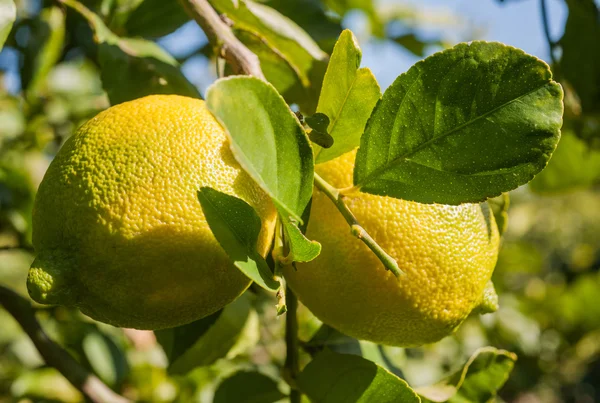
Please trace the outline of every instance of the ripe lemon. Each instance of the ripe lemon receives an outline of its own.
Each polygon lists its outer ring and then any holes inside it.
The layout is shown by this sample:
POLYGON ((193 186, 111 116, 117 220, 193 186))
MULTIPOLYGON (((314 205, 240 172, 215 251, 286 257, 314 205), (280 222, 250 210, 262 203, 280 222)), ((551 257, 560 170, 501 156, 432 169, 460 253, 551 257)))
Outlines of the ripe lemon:
MULTIPOLYGON (((468 204, 457 206, 422 204, 388 197, 360 194, 346 198, 346 203, 366 230, 395 259, 406 274, 399 279, 385 269, 376 256, 359 240, 352 236, 348 225, 331 201, 319 191, 315 190, 307 236, 322 243, 322 253, 312 262, 298 265, 297 270, 286 268, 285 275, 288 283, 301 301, 322 321, 353 337, 395 346, 414 346, 437 341, 449 334, 478 306, 482 311, 493 310, 497 298, 489 281, 497 259, 499 236, 494 218, 486 204, 468 204)), ((316 171, 327 181, 338 188, 351 187, 355 150, 316 167, 316 171)))
POLYGON ((259 252, 266 254, 274 232, 276 211, 269 198, 241 168, 232 155, 225 132, 208 110, 203 101, 186 97, 161 95, 142 98, 109 108, 86 123, 65 143, 51 164, 39 188, 33 211, 33 242, 37 255, 28 275, 28 290, 33 299, 41 303, 71 305, 95 319, 118 326, 145 329, 158 329, 184 324, 213 313, 240 295, 252 281, 234 267, 210 230, 196 195, 201 186, 207 186, 243 199, 256 209, 263 223, 258 245, 259 252))

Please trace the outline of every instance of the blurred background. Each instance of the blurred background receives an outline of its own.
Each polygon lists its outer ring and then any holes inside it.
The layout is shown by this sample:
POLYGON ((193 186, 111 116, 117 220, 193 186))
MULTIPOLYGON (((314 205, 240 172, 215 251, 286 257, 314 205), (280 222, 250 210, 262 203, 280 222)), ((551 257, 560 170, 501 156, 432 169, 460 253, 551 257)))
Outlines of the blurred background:
MULTIPOLYGON (((591 0, 388 0, 377 1, 303 0, 265 0, 270 5, 305 29, 328 54, 343 27, 353 29, 363 50, 363 65, 372 69, 383 90, 419 59, 460 42, 480 39, 498 41, 517 47, 548 61, 565 90, 565 122, 562 139, 547 169, 528 185, 511 192, 508 224, 493 280, 500 298, 500 310, 494 314, 470 317, 455 335, 430 346, 412 349, 379 347, 378 356, 388 367, 416 387, 435 383, 462 363, 481 346, 495 346, 518 354, 518 362, 496 400, 517 403, 600 402, 600 30, 599 3, 591 0)), ((130 54, 113 56, 120 64, 107 65, 86 19, 52 1, 17 0, 17 19, 0 54, 0 283, 28 298, 24 280, 33 257, 31 242, 31 209, 37 187, 56 151, 80 124, 108 106, 118 97, 106 89, 108 80, 103 74, 129 74, 144 61, 130 54)), ((276 383, 285 356, 284 321, 276 318, 272 298, 253 288, 221 313, 213 326, 191 342, 184 352, 164 334, 115 328, 93 321, 76 311, 60 307, 35 306, 36 315, 46 332, 86 367, 116 391, 138 402, 209 402, 218 400, 223 380, 239 369, 257 369, 276 383)), ((220 68, 201 29, 184 14, 176 2, 157 0, 87 0, 81 2, 102 17, 107 26, 120 37, 141 37, 157 43, 201 95, 216 78, 220 68)), ((80 402, 84 398, 56 370, 46 367, 28 337, 6 311, 0 309, 0 402, 80 402)), ((300 339, 308 344, 321 325, 306 309, 300 308, 300 339)), ((366 351, 369 344, 338 336, 329 339, 340 352, 366 351)), ((285 384, 277 385, 286 394, 285 384)))

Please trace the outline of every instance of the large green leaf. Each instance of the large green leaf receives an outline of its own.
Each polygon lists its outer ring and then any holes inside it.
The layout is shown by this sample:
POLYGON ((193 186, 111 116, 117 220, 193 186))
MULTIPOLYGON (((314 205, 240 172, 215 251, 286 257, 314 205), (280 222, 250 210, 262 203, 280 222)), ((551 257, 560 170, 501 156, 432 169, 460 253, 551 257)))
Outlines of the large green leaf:
POLYGON ((110 31, 99 17, 75 0, 64 0, 65 4, 74 8, 87 20, 94 32, 95 39, 98 44, 99 59, 103 86, 113 105, 152 94, 176 94, 200 98, 198 90, 185 77, 180 70, 177 61, 154 42, 137 38, 121 38, 110 31))
POLYGON ((463 367, 437 385, 416 389, 425 402, 474 403, 489 402, 508 379, 517 358, 515 354, 502 350, 488 347, 477 350, 463 367))
POLYGON ((327 69, 316 112, 325 114, 329 119, 330 123, 327 131, 334 139, 333 146, 326 149, 320 148, 316 154, 316 163, 326 162, 356 148, 360 143, 360 138, 370 115, 381 95, 379 86, 371 71, 367 68, 359 68, 362 54, 356 39, 351 31, 345 29, 336 44, 327 69))
POLYGON ((271 291, 276 291, 280 284, 274 280, 273 275, 265 260, 257 250, 257 242, 262 225, 260 217, 248 203, 240 199, 207 187, 199 189, 198 195, 205 217, 213 234, 234 264, 248 277, 265 289, 271 291))
POLYGON ((291 20, 272 8, 250 0, 211 0, 211 4, 221 13, 233 21, 235 29, 246 31, 257 37, 283 59, 296 73, 298 82, 302 90, 286 93, 288 103, 298 103, 308 114, 313 112, 325 69, 327 56, 318 46, 309 35, 291 20))
POLYGON ((16 8, 15 4, 13 0, 0 0, 0 50, 2 49, 7 38, 12 28, 14 22, 16 18, 16 8))
POLYGON ((600 112, 600 13, 594 0, 566 0, 569 12, 563 36, 560 42, 562 49, 562 56, 560 62, 560 71, 575 89, 580 100, 583 113, 600 112))
POLYGON ((586 188, 596 183, 600 182, 600 151, 592 149, 582 140, 577 137, 571 132, 564 132, 557 148, 548 165, 529 185, 534 192, 540 194, 553 194, 586 188))
POLYGON ((270 403, 279 401, 286 396, 279 390, 276 382, 271 378, 258 372, 240 371, 221 382, 215 393, 213 403, 270 403))
POLYGON ((271 196, 279 211, 286 218, 291 217, 301 223, 301 216, 312 194, 314 168, 312 150, 307 137, 299 121, 273 86, 256 78, 239 76, 219 80, 209 87, 206 96, 207 106, 225 128, 231 138, 231 149, 236 159, 258 184, 271 196))
POLYGON ((358 356, 333 353, 329 351, 324 351, 314 358, 306 367, 298 377, 298 385, 301 391, 307 395, 312 401, 320 403, 368 403, 372 402, 385 403, 416 403, 420 402, 418 395, 410 388, 406 382, 370 361, 358 356))
POLYGON ((412 67, 389 87, 373 112, 361 141, 355 164, 354 184, 365 192, 427 203, 456 204, 481 201, 526 183, 545 167, 559 139, 562 122, 562 87, 552 80, 551 71, 544 62, 517 49, 498 43, 474 42, 469 44, 461 44, 427 58, 412 67))

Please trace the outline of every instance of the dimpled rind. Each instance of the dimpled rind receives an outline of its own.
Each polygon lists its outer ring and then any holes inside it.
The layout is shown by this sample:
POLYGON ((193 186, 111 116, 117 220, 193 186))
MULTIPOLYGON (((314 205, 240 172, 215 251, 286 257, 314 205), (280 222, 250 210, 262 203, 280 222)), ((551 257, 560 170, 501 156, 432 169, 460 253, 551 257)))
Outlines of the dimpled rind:
POLYGON ((276 210, 268 197, 241 168, 232 155, 226 134, 201 100, 171 95, 155 95, 120 104, 102 112, 82 126, 63 146, 51 164, 39 188, 33 211, 33 242, 37 255, 30 271, 28 287, 31 297, 42 303, 75 305, 92 318, 117 326, 145 329, 159 329, 185 324, 211 314, 237 298, 252 282, 233 265, 209 229, 196 194, 200 187, 207 186, 242 199, 255 208, 263 223, 257 248, 263 255, 267 253, 274 233, 276 210))
MULTIPOLYGON (((297 271, 288 269, 284 272, 288 283, 301 301, 322 321, 353 337, 383 344, 399 346, 416 346, 437 341, 453 332, 472 310, 483 302, 483 294, 497 260, 499 237, 494 218, 486 204, 465 204, 457 206, 418 203, 363 193, 349 196, 344 200, 368 233, 395 259, 406 274, 397 280, 361 241, 351 235, 349 226, 331 201, 321 192, 315 190, 307 234, 307 238, 316 240, 322 244, 322 253, 310 263, 298 264, 297 271)), ((352 174, 356 150, 316 167, 317 173, 334 186, 340 188, 352 186, 352 174)))

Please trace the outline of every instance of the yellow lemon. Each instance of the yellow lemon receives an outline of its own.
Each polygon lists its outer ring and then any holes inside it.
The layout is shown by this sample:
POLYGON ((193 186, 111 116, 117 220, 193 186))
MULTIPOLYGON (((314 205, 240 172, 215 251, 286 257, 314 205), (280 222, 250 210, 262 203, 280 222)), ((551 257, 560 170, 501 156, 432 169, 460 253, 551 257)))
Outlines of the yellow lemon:
MULTIPOLYGON (((345 201, 363 227, 398 263, 405 275, 398 279, 383 267, 380 261, 362 242, 351 235, 349 226, 333 204, 323 193, 315 190, 307 236, 322 243, 322 253, 313 262, 298 265, 297 271, 287 268, 284 276, 300 300, 322 321, 353 337, 395 346, 414 346, 437 341, 449 334, 477 307, 482 311, 493 310, 496 304, 494 289, 489 282, 497 259, 499 236, 494 218, 486 204, 466 204, 458 206, 423 204, 387 197, 364 194, 348 196, 345 201)), ((316 170, 326 181, 339 188, 351 186, 355 151, 318 166, 316 170)))
POLYGON ((28 290, 33 299, 41 303, 71 305, 95 319, 118 326, 146 329, 158 329, 184 324, 213 313, 239 296, 252 281, 234 267, 210 230, 196 195, 200 187, 207 186, 245 200, 256 209, 263 223, 257 247, 263 255, 267 253, 274 231, 276 211, 269 198, 241 168, 232 155, 225 132, 201 100, 171 95, 146 97, 112 107, 87 122, 65 143, 51 164, 39 188, 33 211, 33 243, 37 255, 28 275, 28 290))

